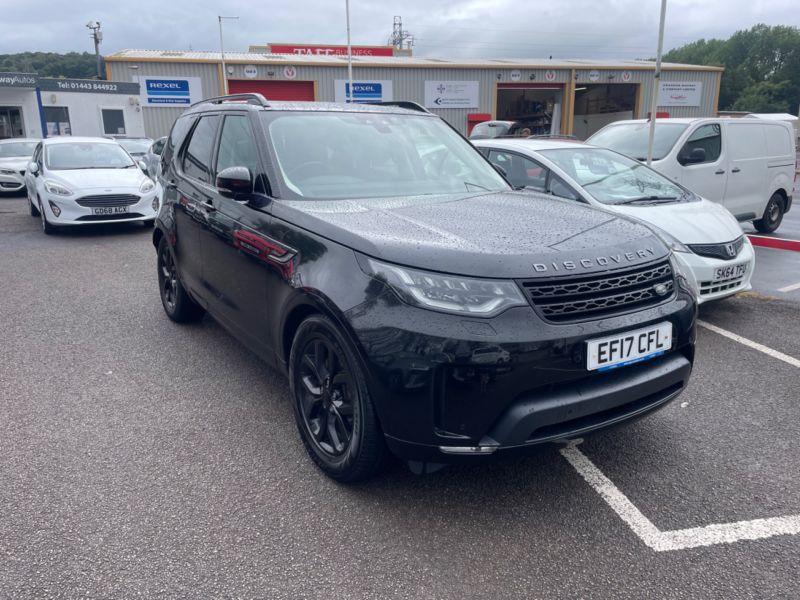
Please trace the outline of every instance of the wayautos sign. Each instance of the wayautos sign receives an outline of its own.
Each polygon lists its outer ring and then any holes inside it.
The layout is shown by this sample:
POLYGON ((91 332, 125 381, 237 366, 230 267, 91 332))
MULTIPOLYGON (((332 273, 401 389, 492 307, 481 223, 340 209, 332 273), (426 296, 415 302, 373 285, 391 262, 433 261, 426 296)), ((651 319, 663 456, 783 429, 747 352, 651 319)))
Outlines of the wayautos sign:
POLYGON ((179 78, 159 77, 137 77, 140 84, 140 97, 142 106, 161 107, 167 107, 186 106, 202 100, 201 85, 200 78, 194 77, 179 78))
POLYGON ((0 87, 12 87, 35 88, 38 86, 39 79, 37 74, 22 73, 0 72, 0 87))
MULTIPOLYGON (((372 102, 389 101, 393 100, 393 89, 391 80, 383 80, 379 81, 357 81, 353 82, 352 103, 365 103, 372 102)), ((349 82, 346 80, 335 80, 335 102, 349 102, 349 82)))
POLYGON ((479 81, 424 81, 424 106, 427 108, 475 108, 479 107, 479 81))
POLYGON ((658 106, 691 106, 695 107, 700 106, 702 93, 702 82, 683 82, 661 81, 658 98, 658 106))

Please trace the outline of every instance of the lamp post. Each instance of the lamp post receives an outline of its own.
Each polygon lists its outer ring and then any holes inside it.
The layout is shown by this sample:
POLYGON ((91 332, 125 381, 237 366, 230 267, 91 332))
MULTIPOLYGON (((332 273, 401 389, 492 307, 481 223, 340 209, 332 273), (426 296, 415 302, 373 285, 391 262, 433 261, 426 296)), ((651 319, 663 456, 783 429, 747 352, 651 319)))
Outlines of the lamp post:
POLYGON ((227 95, 229 91, 228 86, 228 82, 227 69, 225 59, 223 37, 223 29, 222 27, 223 19, 238 20, 239 16, 218 16, 220 45, 223 89, 224 95, 227 95))
POLYGON ((657 53, 653 87, 652 91, 650 117, 647 157, 647 165, 650 166, 652 162, 654 140, 658 99, 660 88, 661 65, 663 46, 663 41, 665 24, 666 6, 667 0, 661 0, 661 7, 659 32, 657 53))
POLYGON ((345 0, 346 8, 346 19, 347 41, 348 71, 348 90, 347 99, 349 103, 352 103, 353 95, 353 85, 352 62, 351 32, 350 29, 350 21, 349 0, 345 0))

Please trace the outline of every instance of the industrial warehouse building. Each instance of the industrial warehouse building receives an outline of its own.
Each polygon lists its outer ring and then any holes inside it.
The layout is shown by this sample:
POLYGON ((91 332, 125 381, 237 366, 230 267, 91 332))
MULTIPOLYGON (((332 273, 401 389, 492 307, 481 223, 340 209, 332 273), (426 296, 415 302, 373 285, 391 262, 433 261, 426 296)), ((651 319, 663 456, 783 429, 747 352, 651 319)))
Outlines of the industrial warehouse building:
MULTIPOLYGON (((655 70, 653 62, 636 60, 524 59, 452 59, 360 54, 353 56, 353 102, 407 100, 420 103, 466 134, 478 122, 493 119, 509 120, 524 118, 533 124, 533 134, 572 134, 583 139, 607 123, 620 119, 641 118, 648 116, 655 70)), ((216 52, 126 50, 105 57, 108 80, 140 83, 145 131, 150 138, 167 134, 174 119, 192 102, 223 94, 221 54, 216 52)), ((347 58, 340 53, 307 53, 285 54, 252 52, 224 54, 230 93, 257 92, 272 100, 321 101, 345 101, 347 97, 347 58)), ((658 116, 685 117, 715 116, 717 108, 722 68, 664 63, 658 97, 658 116)))

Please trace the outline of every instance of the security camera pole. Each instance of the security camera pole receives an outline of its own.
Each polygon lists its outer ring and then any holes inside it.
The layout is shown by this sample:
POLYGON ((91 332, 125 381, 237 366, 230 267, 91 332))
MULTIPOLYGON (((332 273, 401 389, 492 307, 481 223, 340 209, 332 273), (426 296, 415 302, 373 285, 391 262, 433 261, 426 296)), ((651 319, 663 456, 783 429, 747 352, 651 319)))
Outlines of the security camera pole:
POLYGON ((101 25, 99 21, 96 22, 90 21, 85 26, 93 32, 89 35, 93 38, 96 57, 96 63, 97 79, 103 79, 101 60, 99 49, 100 44, 102 41, 103 37, 101 29, 101 25))
POLYGON ((647 165, 650 166, 652 162, 653 149, 657 111, 658 98, 660 87, 661 66, 665 23, 666 5, 667 0, 662 0, 661 5, 660 23, 656 63, 651 101, 650 120, 649 134, 647 156, 647 165))
POLYGON ((222 75, 223 91, 225 96, 229 93, 227 69, 225 61, 223 38, 223 30, 222 25, 223 19, 234 19, 238 20, 239 16, 218 16, 219 27, 220 47, 221 55, 222 75))

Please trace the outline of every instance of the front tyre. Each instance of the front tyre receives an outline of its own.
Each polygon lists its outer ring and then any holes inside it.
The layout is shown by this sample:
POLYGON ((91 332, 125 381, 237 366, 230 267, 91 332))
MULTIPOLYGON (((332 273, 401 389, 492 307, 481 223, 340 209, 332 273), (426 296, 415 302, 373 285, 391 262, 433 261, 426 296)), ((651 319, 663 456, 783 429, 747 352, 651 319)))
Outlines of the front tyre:
POLYGON ((180 323, 185 323, 197 321, 202 318, 205 312, 188 294, 178 278, 177 268, 172 251, 166 239, 163 236, 158 245, 158 256, 157 261, 158 279, 161 301, 167 316, 174 321, 180 323))
POLYGON ((28 196, 28 200, 30 216, 34 217, 38 217, 40 216, 40 212, 39 210, 34 204, 30 197, 31 196, 28 196))
POLYGON ((767 204, 762 218, 753 222, 754 227, 761 233, 772 233, 777 230, 781 223, 784 215, 784 206, 783 197, 777 192, 771 196, 767 204))
POLYGON ((39 213, 41 220, 42 228, 43 232, 47 235, 52 235, 58 233, 58 228, 50 223, 47 218, 46 211, 42 205, 39 213))
POLYGON ((370 478, 382 468, 386 454, 384 438, 375 413, 362 368, 353 348, 329 318, 315 314, 302 322, 295 335, 289 358, 289 377, 296 422, 306 449, 312 459, 322 471, 335 480, 346 483, 352 483, 370 478))

